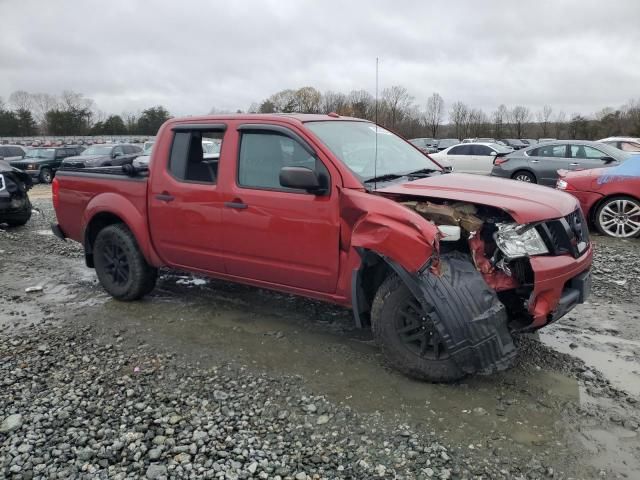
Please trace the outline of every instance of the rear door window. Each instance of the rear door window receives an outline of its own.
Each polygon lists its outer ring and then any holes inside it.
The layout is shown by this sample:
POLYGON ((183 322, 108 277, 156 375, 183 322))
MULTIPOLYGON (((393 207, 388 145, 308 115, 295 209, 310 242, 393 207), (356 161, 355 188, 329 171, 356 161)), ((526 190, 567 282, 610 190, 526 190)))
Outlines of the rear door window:
POLYGON ((452 148, 448 151, 448 155, 472 155, 472 146, 470 145, 459 145, 452 148))
POLYGON ((196 129, 176 131, 174 135, 168 168, 172 176, 179 181, 208 184, 215 184, 217 180, 220 153, 206 153, 204 144, 215 142, 221 145, 223 140, 224 130, 211 130, 196 129))
POLYGON ((472 145, 472 155, 477 156, 490 156, 491 152, 493 151, 490 147, 483 145, 472 145))
POLYGON ((540 147, 536 150, 536 154, 530 156, 535 156, 551 158, 565 158, 567 157, 566 153, 567 147, 566 145, 547 145, 549 146, 540 147))

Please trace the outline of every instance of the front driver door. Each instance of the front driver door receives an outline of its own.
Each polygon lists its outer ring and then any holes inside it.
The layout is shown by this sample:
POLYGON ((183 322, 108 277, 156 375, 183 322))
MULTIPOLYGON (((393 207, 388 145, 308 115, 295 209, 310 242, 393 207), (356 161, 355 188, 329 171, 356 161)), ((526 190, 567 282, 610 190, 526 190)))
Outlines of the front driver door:
POLYGON ((336 291, 339 263, 339 225, 338 194, 335 183, 338 176, 330 162, 325 163, 300 135, 282 126, 246 124, 239 127, 239 150, 235 181, 231 182, 223 213, 224 238, 227 254, 225 262, 228 273, 234 276, 315 291, 331 293, 336 291), (327 180, 329 187, 326 194, 318 195, 282 187, 279 181, 280 169, 285 166, 303 166, 313 169, 327 180))

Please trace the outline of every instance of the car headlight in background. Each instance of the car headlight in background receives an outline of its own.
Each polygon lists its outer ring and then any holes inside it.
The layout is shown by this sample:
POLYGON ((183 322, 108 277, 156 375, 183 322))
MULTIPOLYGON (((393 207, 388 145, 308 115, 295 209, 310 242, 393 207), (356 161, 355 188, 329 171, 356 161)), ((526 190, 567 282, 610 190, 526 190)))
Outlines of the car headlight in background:
POLYGON ((565 190, 568 188, 568 184, 565 180, 561 179, 558 179, 556 184, 556 188, 561 190, 565 190))
POLYGON ((535 255, 540 255, 549 253, 548 249, 536 229, 532 226, 502 223, 497 225, 498 229, 494 236, 497 245, 507 258, 511 259, 535 255))
POLYGON ((6 186, 5 182, 4 175, 0 174, 0 191, 1 191, 5 190, 6 186))

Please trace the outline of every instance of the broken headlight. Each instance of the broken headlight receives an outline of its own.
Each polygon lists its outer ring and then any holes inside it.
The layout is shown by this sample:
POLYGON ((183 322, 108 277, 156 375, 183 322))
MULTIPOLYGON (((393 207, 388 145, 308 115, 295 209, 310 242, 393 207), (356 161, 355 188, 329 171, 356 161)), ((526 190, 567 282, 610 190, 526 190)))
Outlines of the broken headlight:
POLYGON ((548 249, 538 232, 533 226, 529 225, 505 224, 497 224, 498 230, 494 235, 496 244, 507 258, 511 259, 535 255, 540 255, 549 253, 548 249))

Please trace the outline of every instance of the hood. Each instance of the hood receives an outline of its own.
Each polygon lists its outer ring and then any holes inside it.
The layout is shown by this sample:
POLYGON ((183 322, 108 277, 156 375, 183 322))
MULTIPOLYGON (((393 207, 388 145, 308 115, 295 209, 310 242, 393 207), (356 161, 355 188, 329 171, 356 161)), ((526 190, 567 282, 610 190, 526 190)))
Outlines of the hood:
POLYGON ((572 195, 547 187, 506 179, 469 174, 453 174, 441 175, 393 185, 377 190, 379 193, 411 196, 421 198, 427 198, 460 201, 488 206, 501 209, 507 213, 517 222, 522 224, 564 217, 578 208, 578 202, 572 195))

